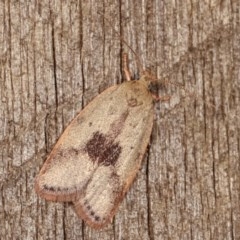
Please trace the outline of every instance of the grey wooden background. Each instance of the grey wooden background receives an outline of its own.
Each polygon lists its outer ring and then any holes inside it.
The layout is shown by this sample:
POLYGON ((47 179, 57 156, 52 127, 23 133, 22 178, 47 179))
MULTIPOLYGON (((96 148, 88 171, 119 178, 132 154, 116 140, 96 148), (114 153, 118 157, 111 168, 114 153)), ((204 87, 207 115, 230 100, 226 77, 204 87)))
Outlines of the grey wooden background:
POLYGON ((240 2, 235 0, 175 1, 161 0, 137 1, 63 1, 17 1, 1 0, 0 5, 0 201, 0 239, 132 239, 136 240, 181 239, 240 239, 240 93, 240 2), (34 179, 54 144, 70 121, 93 97, 109 86, 123 81, 121 55, 124 51, 129 54, 131 70, 137 75, 138 70, 135 57, 120 39, 122 38, 136 51, 145 67, 151 66, 160 79, 165 78, 171 82, 181 84, 184 89, 172 84, 164 84, 158 94, 171 96, 170 102, 156 102, 156 114, 151 141, 141 171, 120 207, 118 212, 112 223, 100 231, 95 231, 84 224, 77 217, 70 204, 53 203, 40 199, 34 191, 34 179))

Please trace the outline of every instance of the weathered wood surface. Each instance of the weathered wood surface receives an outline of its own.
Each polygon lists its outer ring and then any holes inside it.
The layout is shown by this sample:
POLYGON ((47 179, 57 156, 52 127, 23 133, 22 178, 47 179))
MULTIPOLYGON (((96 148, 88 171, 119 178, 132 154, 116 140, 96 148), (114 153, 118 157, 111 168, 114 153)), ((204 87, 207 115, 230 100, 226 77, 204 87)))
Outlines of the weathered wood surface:
POLYGON ((155 239, 240 239, 240 65, 240 12, 239 1, 81 1, 6 1, 0 1, 0 147, 1 151, 0 172, 0 239, 155 239), (123 80, 121 69, 121 55, 123 51, 128 52, 131 60, 131 69, 138 72, 134 55, 120 39, 119 35, 137 52, 144 66, 153 65, 159 78, 166 77, 172 82, 181 83, 186 91, 175 85, 167 84, 160 91, 160 95, 171 95, 170 102, 160 102, 156 104, 156 116, 150 145, 141 169, 136 180, 128 193, 112 223, 105 229, 97 231, 91 229, 80 221, 69 204, 47 202, 37 197, 33 187, 35 177, 56 141, 73 117, 95 96, 104 89, 123 80))

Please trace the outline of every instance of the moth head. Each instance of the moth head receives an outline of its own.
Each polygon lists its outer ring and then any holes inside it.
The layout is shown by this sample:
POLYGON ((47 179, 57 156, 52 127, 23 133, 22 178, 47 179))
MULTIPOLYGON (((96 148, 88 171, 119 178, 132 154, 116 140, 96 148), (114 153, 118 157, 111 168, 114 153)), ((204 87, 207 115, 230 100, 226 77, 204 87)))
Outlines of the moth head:
POLYGON ((145 86, 151 93, 153 98, 157 101, 161 99, 164 100, 164 99, 168 100, 170 98, 166 97, 168 98, 159 97, 158 95, 159 83, 161 86, 161 83, 157 77, 155 76, 157 75, 152 74, 152 72, 148 70, 145 70, 141 76, 140 80, 145 86))
POLYGON ((156 85, 157 84, 157 80, 158 80, 156 76, 149 71, 148 70, 144 70, 142 74, 141 73, 140 81, 142 81, 147 88, 148 88, 153 85, 156 85))
POLYGON ((156 76, 150 71, 148 70, 144 70, 142 76, 143 77, 145 81, 150 82, 156 82, 158 80, 156 76))

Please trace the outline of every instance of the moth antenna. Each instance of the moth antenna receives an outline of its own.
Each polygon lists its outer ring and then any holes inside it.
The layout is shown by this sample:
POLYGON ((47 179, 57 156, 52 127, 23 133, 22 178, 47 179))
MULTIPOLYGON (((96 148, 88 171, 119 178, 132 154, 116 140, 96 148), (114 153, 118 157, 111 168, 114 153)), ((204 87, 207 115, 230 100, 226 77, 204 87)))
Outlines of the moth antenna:
MULTIPOLYGON (((180 90, 181 88, 184 92, 184 94, 183 98, 185 98, 189 96, 190 97, 194 97, 194 99, 198 99, 198 95, 196 94, 194 90, 192 91, 187 90, 183 85, 179 83, 173 82, 170 80, 166 78, 164 78, 162 82, 163 82, 164 85, 168 85, 170 84, 179 88, 180 90)), ((206 101, 207 100, 202 99, 203 102, 208 106, 214 109, 217 109, 215 105, 206 101)))
POLYGON ((163 80, 159 80, 158 78, 159 82, 161 82, 165 85, 171 84, 172 85, 184 90, 185 91, 186 90, 182 84, 175 82, 172 81, 166 78, 163 78, 163 80))
POLYGON ((103 13, 99 12, 98 12, 101 16, 102 14, 103 19, 111 26, 115 34, 117 35, 121 42, 125 44, 130 50, 134 55, 135 56, 137 65, 140 71, 141 76, 144 72, 144 69, 142 64, 140 58, 134 50, 121 35, 120 33, 116 31, 112 23, 113 22, 111 22, 105 17, 103 13))
MULTIPOLYGON (((151 71, 145 70, 144 69, 139 56, 123 37, 120 33, 116 31, 112 23, 105 17, 103 13, 99 12, 98 12, 103 18, 111 27, 122 43, 128 47, 135 57, 137 66, 138 67, 140 71, 140 75, 148 75, 149 79, 151 79, 151 81, 155 81, 159 83, 163 83, 165 85, 169 85, 169 84, 177 87, 183 90, 187 95, 184 96, 184 98, 188 96, 194 96, 195 94, 187 90, 182 84, 170 81, 170 80, 163 77, 161 80, 157 78, 151 74, 151 71)), ((128 57, 126 53, 123 53, 123 70, 125 74, 127 81, 130 81, 131 79, 131 74, 128 67, 128 57)), ((169 99, 169 97, 167 96, 165 97, 155 97, 156 100, 168 101, 169 99)), ((210 104, 210 105, 211 107, 216 108, 213 104, 210 104)), ((208 105, 209 105, 209 103, 207 103, 208 105)))
POLYGON ((125 74, 127 81, 131 81, 131 73, 129 69, 129 63, 128 65, 129 61, 128 63, 128 57, 127 53, 123 53, 123 70, 125 74))
POLYGON ((115 33, 119 36, 120 40, 129 48, 134 55, 135 56, 137 65, 140 71, 141 76, 144 72, 144 69, 142 63, 141 65, 141 61, 139 57, 135 51, 133 49, 124 39, 119 33, 115 31, 115 30, 114 28, 115 33))

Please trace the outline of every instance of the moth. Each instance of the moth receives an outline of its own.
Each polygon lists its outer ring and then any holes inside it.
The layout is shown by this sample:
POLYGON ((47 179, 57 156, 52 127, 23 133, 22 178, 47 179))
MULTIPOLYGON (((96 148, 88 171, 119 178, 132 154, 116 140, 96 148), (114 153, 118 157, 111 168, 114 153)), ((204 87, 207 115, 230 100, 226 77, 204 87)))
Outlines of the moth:
POLYGON ((124 68, 128 81, 108 88, 92 100, 73 120, 66 129, 54 147, 36 178, 35 185, 35 190, 39 196, 47 200, 65 202, 73 202, 77 215, 83 219, 90 226, 98 229, 103 227, 110 222, 134 179, 141 165, 142 160, 150 139, 153 124, 154 112, 154 95, 150 92, 149 87, 153 80, 151 74, 145 72, 139 80, 130 80, 130 72, 124 68))

